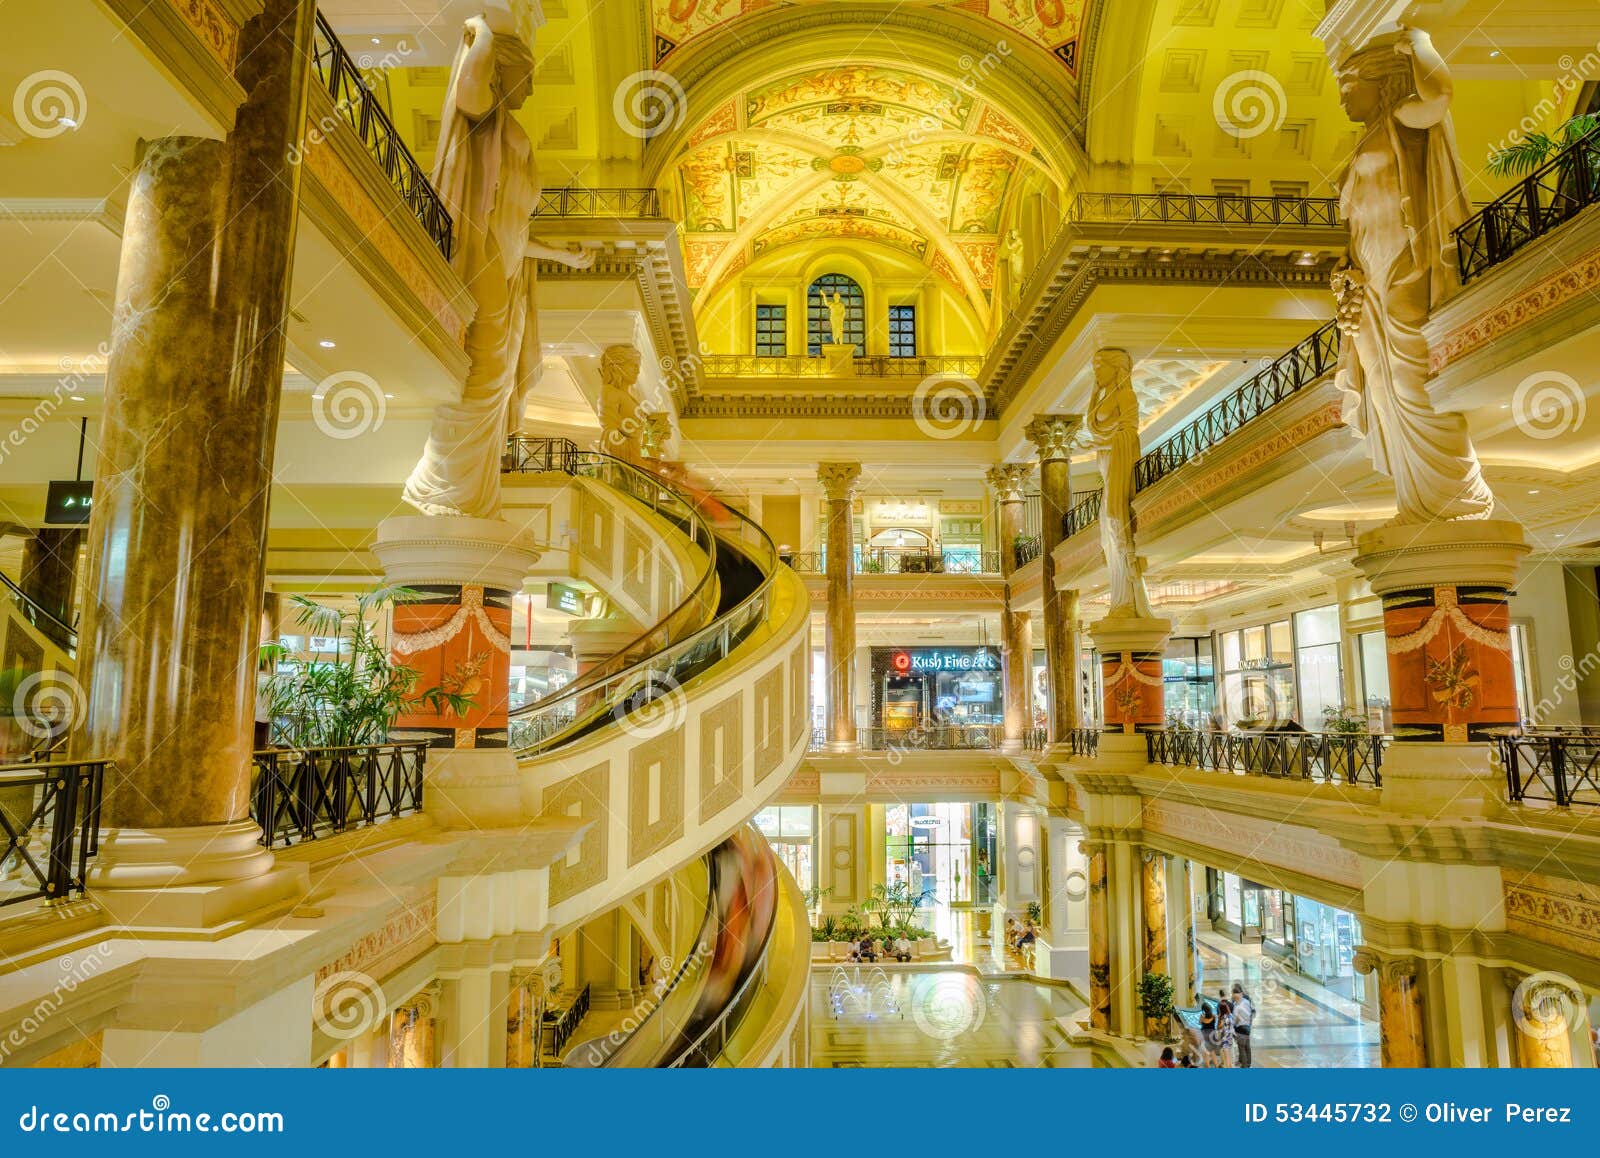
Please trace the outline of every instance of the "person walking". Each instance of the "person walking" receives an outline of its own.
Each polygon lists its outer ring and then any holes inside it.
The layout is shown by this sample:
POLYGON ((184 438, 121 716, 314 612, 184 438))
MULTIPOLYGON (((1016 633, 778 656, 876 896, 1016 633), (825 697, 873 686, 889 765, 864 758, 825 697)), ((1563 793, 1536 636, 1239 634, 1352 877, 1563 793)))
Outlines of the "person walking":
POLYGON ((1218 1006, 1216 1018, 1216 1047, 1213 1054, 1213 1065, 1217 1068, 1233 1068, 1236 1040, 1235 1026, 1231 1003, 1223 1000, 1218 1006))
POLYGON ((1232 986, 1232 1004, 1235 1041, 1239 1068, 1251 1068, 1252 1064, 1251 1034, 1256 1010, 1253 1002, 1243 988, 1241 983, 1235 982, 1232 986))

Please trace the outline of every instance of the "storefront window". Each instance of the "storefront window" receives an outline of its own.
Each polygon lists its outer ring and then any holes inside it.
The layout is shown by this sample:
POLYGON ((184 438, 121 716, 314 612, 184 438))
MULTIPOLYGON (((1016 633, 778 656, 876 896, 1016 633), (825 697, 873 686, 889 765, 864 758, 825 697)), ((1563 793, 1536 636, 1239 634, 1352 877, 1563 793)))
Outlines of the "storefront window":
POLYGON ((1169 641, 1163 661, 1164 701, 1166 718, 1192 728, 1202 728, 1209 724, 1215 707, 1215 686, 1212 659, 1212 643, 1209 637, 1181 637, 1169 641))
POLYGON ((1339 613, 1336 605, 1300 612, 1294 618, 1295 654, 1301 712, 1300 721, 1309 731, 1323 730, 1327 711, 1340 709, 1343 704, 1342 679, 1339 640, 1339 613))
POLYGON ((1385 633, 1381 630, 1362 633, 1357 637, 1363 700, 1370 730, 1385 734, 1392 732, 1392 719, 1385 633))
POLYGON ((995 648, 872 648, 871 655, 873 685, 874 725, 883 727, 890 737, 913 729, 940 726, 999 725, 1003 717, 1000 653, 995 648))
POLYGON ((754 824, 768 839, 775 853, 788 869, 802 891, 811 889, 815 883, 813 859, 815 846, 814 837, 815 809, 810 806, 776 806, 761 810, 754 817, 754 824))
POLYGON ((1274 727, 1296 717, 1296 702, 1294 689, 1292 631, 1289 620, 1223 633, 1221 638, 1224 663, 1221 686, 1222 705, 1226 720, 1245 728, 1274 727))
POLYGON ((889 884, 906 883, 913 894, 927 896, 919 917, 926 923, 932 922, 932 905, 988 903, 994 899, 995 829, 991 806, 983 803, 890 804, 885 810, 885 879, 889 884))

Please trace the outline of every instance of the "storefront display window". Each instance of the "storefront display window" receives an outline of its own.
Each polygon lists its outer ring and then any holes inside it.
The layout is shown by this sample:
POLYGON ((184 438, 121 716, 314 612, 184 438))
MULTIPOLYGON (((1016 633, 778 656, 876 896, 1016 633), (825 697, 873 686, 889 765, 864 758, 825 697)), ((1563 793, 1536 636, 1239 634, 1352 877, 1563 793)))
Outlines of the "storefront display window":
POLYGON ((1163 662, 1164 700, 1166 718, 1192 728, 1202 728, 1210 724, 1215 707, 1215 682, 1212 657, 1212 640, 1208 637, 1179 637, 1168 642, 1163 662))
POLYGON ((1381 630, 1362 633, 1357 637, 1363 702, 1367 717, 1369 730, 1385 734, 1392 732, 1392 720, 1388 664, 1385 633, 1381 630))
POLYGON ((914 729, 942 726, 999 725, 1003 718, 1001 660, 997 648, 871 648, 874 725, 883 727, 890 738, 914 729))
POLYGON ((774 806, 762 810, 754 816, 754 824, 768 839, 775 853, 788 869, 802 891, 811 889, 814 885, 815 809, 811 806, 774 806))
POLYGON ((888 805, 885 810, 885 879, 889 884, 906 883, 913 894, 926 896, 925 906, 920 915, 925 922, 931 920, 933 905, 987 904, 994 900, 995 826, 990 804, 938 803, 888 805))
POLYGON ((1225 720, 1246 728, 1272 728, 1295 723, 1311 731, 1322 730, 1326 708, 1339 708, 1343 702, 1338 607, 1329 606, 1298 613, 1292 618, 1220 634, 1219 640, 1222 660, 1221 699, 1225 720))
POLYGON ((1298 613, 1294 619, 1295 655, 1301 713, 1299 722, 1312 731, 1322 730, 1329 710, 1336 711, 1343 706, 1342 672, 1340 653, 1339 611, 1337 606, 1327 606, 1298 613))

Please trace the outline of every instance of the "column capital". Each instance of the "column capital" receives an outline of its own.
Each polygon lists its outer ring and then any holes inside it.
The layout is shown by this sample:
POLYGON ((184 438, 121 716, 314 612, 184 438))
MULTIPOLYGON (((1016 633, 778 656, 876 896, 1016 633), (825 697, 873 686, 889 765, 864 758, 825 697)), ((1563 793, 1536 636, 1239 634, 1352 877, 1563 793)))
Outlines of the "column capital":
POLYGON ((1355 948, 1352 958, 1352 965, 1356 972, 1364 975, 1371 974, 1377 976, 1380 981, 1391 983, 1405 979, 1415 979, 1418 963, 1416 958, 1408 956, 1391 956, 1365 946, 1355 948))
POLYGON ((419 1019, 437 1017, 441 1007, 441 987, 436 983, 425 987, 401 1004, 401 1008, 414 1009, 419 1019))
POLYGON ((1073 441, 1084 420, 1082 414, 1039 414, 1029 421, 1024 430, 1025 437, 1036 447, 1041 462, 1070 459, 1073 441))
POLYGON ((1032 466, 1026 463, 1001 463, 992 467, 986 472, 985 480, 997 493, 998 501, 1002 503, 1019 503, 1025 500, 1025 488, 1032 475, 1032 466))
POLYGON ((861 472, 860 463, 825 462, 818 464, 818 477, 829 500, 833 502, 848 502, 853 498, 861 472))

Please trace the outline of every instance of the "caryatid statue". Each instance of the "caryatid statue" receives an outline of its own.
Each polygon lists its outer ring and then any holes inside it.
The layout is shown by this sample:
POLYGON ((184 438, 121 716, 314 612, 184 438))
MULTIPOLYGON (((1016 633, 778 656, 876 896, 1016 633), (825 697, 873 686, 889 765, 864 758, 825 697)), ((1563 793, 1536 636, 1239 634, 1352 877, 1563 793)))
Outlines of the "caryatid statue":
POLYGON ((1332 275, 1342 345, 1336 381, 1346 393, 1345 420, 1364 436, 1374 467, 1394 480, 1399 524, 1490 517, 1495 501, 1480 469, 1463 414, 1437 412, 1428 396, 1429 348, 1421 327, 1457 277, 1453 232, 1469 215, 1449 111, 1453 87, 1444 62, 1425 32, 1405 28, 1352 55, 1339 70, 1340 98, 1350 118, 1366 126, 1340 189, 1341 210, 1350 232, 1348 257, 1332 275))
POLYGON ((557 248, 529 238, 528 223, 540 193, 531 140, 515 115, 531 94, 534 63, 530 49, 502 12, 468 18, 452 68, 444 103, 432 183, 452 218, 455 233, 451 261, 477 305, 466 335, 469 372, 459 400, 437 406, 426 446, 404 489, 405 501, 427 514, 495 518, 500 512, 500 462, 506 438, 519 425, 526 395, 537 382, 541 360, 535 300, 536 260, 547 258, 580 270, 593 264, 593 255, 578 248, 557 248))
POLYGON ((1132 381, 1131 357, 1122 349, 1104 349, 1094 355, 1093 368, 1095 384, 1084 424, 1097 450, 1103 485, 1099 522, 1101 541, 1108 573, 1110 607, 1108 617, 1154 618, 1138 566, 1132 506, 1135 468, 1140 456, 1139 405, 1132 381))

